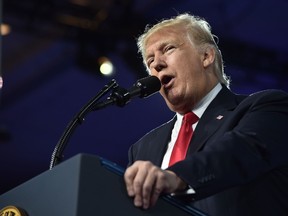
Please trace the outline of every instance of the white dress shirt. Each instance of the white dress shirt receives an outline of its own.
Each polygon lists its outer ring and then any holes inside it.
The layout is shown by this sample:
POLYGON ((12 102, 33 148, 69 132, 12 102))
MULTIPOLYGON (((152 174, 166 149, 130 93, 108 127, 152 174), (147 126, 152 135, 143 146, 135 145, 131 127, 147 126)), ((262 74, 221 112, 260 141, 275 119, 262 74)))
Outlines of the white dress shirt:
MULTIPOLYGON (((183 115, 176 113, 177 117, 177 119, 175 123, 171 134, 171 138, 169 144, 168 142, 168 147, 163 159, 161 167, 162 169, 166 169, 168 167, 171 154, 179 132, 181 126, 183 115)), ((196 105, 192 111, 193 112, 197 115, 199 119, 200 119, 206 109, 211 102, 216 96, 222 88, 221 84, 219 82, 200 102, 196 105)), ((198 120, 196 123, 192 125, 193 129, 194 131, 198 123, 198 120)))

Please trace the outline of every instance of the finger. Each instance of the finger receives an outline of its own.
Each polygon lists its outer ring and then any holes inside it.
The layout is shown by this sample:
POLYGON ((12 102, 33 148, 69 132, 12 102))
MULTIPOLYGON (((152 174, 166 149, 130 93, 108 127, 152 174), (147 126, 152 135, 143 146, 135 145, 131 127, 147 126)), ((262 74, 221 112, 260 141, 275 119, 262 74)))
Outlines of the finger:
POLYGON ((143 208, 145 209, 149 208, 150 204, 151 195, 153 192, 155 183, 157 179, 156 176, 157 175, 154 167, 150 169, 148 173, 144 183, 143 186, 142 192, 143 202, 143 208))
POLYGON ((134 186, 133 185, 135 176, 136 176, 138 171, 138 167, 134 165, 133 165, 129 167, 128 167, 125 172, 124 175, 124 179, 126 186, 126 188, 128 195, 132 197, 135 196, 134 186))
POLYGON ((144 183, 146 180, 148 171, 146 170, 148 169, 141 169, 139 168, 137 173, 133 181, 134 200, 134 205, 138 207, 142 207, 143 203, 143 187, 144 183))
POLYGON ((154 206, 159 198, 159 197, 164 190, 165 190, 166 184, 165 175, 163 171, 161 170, 157 173, 157 177, 155 182, 153 191, 150 198, 150 206, 154 206))

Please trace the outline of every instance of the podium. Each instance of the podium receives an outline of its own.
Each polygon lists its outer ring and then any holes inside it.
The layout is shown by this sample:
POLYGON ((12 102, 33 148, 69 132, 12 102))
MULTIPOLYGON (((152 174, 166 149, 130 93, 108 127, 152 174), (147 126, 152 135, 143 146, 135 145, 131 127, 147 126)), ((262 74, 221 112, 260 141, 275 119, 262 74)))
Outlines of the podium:
POLYGON ((139 216, 155 215, 159 216, 163 215, 168 216, 186 216, 190 215, 199 216, 205 216, 205 214, 194 208, 179 201, 173 197, 167 196, 162 196, 154 207, 148 210, 144 210, 134 207, 132 199, 127 194, 123 178, 124 169, 112 162, 93 155, 83 154, 79 154, 54 167, 18 186, 0 196, 0 210, 8 206, 15 206, 26 211, 28 216, 83 216, 87 215, 96 216, 112 216, 116 215, 139 216))

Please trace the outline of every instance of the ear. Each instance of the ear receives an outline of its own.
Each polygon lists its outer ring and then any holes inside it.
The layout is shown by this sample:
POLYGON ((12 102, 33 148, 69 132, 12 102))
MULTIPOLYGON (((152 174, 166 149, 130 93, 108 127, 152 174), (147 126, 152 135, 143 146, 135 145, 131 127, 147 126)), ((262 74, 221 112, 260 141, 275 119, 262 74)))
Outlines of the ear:
POLYGON ((213 47, 209 46, 208 45, 205 49, 204 53, 203 64, 204 68, 206 68, 212 64, 215 60, 215 49, 213 47))

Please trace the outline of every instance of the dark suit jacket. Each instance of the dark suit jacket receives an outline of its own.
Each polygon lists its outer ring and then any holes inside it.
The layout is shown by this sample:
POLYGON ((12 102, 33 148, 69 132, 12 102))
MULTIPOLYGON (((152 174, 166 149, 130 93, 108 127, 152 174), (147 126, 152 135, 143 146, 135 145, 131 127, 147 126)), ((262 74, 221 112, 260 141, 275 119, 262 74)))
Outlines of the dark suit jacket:
MULTIPOLYGON (((196 190, 191 205, 212 216, 251 216, 273 215, 281 216, 288 215, 288 138, 288 96, 285 92, 278 90, 268 90, 256 93, 249 96, 235 95, 224 86, 208 107, 199 121, 190 144, 186 159, 168 168, 173 171, 192 187, 196 190)), ((175 120, 175 116, 173 119, 148 133, 129 149, 129 160, 130 164, 137 160, 148 160, 160 166, 167 147, 175 120)))

